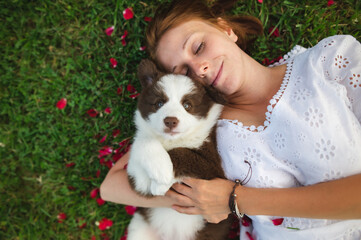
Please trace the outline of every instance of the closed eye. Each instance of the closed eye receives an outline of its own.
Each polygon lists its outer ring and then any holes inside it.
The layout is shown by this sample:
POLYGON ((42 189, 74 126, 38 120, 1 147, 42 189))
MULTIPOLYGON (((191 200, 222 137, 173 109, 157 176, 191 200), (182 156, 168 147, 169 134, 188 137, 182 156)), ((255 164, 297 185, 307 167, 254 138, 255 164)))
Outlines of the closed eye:
POLYGON ((201 42, 197 49, 195 53, 196 55, 204 48, 205 42, 201 42))

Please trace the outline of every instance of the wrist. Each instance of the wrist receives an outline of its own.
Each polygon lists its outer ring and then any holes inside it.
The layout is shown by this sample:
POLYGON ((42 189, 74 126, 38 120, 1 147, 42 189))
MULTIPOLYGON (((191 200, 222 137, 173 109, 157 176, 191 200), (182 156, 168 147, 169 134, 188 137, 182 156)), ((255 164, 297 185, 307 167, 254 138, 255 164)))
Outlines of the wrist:
POLYGON ((236 216, 239 219, 243 217, 244 215, 245 214, 241 213, 237 202, 237 194, 236 189, 241 185, 241 181, 238 179, 236 179, 234 183, 234 185, 231 192, 229 196, 229 208, 232 214, 236 216))

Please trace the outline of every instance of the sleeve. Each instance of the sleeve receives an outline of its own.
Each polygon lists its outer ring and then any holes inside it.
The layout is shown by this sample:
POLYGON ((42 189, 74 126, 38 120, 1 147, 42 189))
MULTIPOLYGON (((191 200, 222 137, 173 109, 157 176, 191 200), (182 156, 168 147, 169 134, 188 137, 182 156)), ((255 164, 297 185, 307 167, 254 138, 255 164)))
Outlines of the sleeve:
POLYGON ((338 35, 324 39, 315 46, 317 48, 319 54, 317 55, 318 59, 323 65, 323 72, 326 80, 331 81, 335 86, 340 87, 346 90, 347 97, 349 101, 349 106, 361 124, 361 44, 354 37, 347 35, 338 35))

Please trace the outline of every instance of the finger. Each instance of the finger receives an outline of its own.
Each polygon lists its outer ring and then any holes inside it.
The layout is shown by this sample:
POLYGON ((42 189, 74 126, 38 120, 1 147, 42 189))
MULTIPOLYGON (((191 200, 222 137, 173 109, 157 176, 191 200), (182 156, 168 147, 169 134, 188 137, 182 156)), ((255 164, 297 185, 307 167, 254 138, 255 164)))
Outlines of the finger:
POLYGON ((191 215, 200 215, 200 211, 197 208, 193 207, 184 207, 176 205, 173 205, 172 208, 178 212, 181 213, 191 215))
POLYGON ((192 187, 196 185, 198 182, 199 184, 200 179, 190 178, 186 178, 182 179, 182 182, 190 187, 192 187))
POLYGON ((189 207, 190 206, 194 206, 194 204, 192 200, 186 196, 183 195, 176 192, 172 190, 169 190, 165 195, 173 200, 174 204, 181 206, 189 207))
POLYGON ((180 194, 190 197, 192 194, 192 188, 189 187, 189 186, 179 183, 177 183, 172 186, 172 187, 174 190, 180 194))

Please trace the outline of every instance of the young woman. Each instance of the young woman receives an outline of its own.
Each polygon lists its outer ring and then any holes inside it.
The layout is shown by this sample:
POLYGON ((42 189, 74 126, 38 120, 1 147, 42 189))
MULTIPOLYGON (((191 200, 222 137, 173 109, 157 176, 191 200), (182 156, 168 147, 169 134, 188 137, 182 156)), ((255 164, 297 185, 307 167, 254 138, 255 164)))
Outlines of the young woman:
POLYGON ((218 222, 226 218, 230 212, 229 203, 230 195, 235 185, 235 201, 237 209, 252 218, 253 229, 242 227, 241 239, 248 239, 244 232, 248 230, 255 239, 361 239, 361 52, 361 44, 351 36, 335 36, 323 40, 313 48, 307 49, 296 47, 284 57, 285 61, 273 67, 264 67, 249 56, 244 51, 251 37, 263 31, 259 21, 250 17, 231 17, 219 15, 196 0, 177 0, 159 9, 147 31, 148 49, 151 57, 165 71, 190 76, 222 95, 226 102, 221 118, 218 123, 218 148, 228 180, 216 179, 210 181, 195 179, 186 179, 183 184, 177 184, 163 197, 144 199, 135 194, 128 185, 126 172, 123 168, 129 156, 126 156, 111 169, 101 187, 102 197, 106 200, 124 204, 149 207, 167 206, 187 214, 201 214, 210 222, 218 222), (241 181, 242 185, 235 184, 236 178, 241 181))

